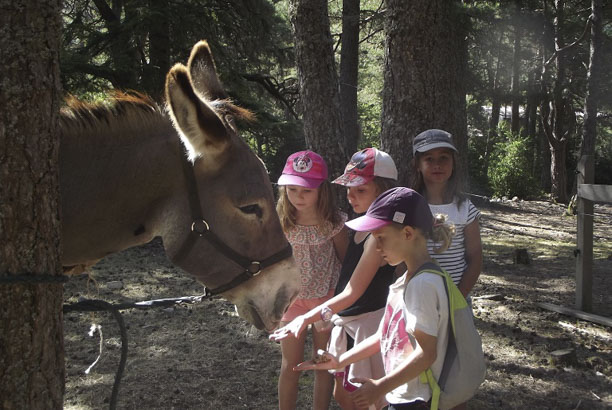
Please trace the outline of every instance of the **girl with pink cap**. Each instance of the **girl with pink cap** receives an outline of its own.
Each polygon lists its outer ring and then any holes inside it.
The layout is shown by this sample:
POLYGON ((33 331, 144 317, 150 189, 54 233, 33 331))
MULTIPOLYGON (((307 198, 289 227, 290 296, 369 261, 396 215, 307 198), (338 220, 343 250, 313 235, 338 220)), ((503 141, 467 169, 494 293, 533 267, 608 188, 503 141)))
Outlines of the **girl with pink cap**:
MULTIPOLYGON (((330 299, 333 295, 348 242, 347 230, 344 226, 347 216, 336 208, 330 185, 326 163, 321 156, 311 151, 300 151, 289 156, 282 174, 278 180, 279 194, 277 209, 283 229, 293 249, 293 254, 301 273, 301 292, 282 318, 283 326, 330 299)), ((295 409, 297 400, 299 373, 293 372, 293 367, 303 360, 306 331, 298 337, 281 340, 282 360, 278 385, 279 409, 295 409)), ((315 376, 313 404, 315 409, 327 409, 330 403, 332 390, 332 377, 327 371, 316 371, 315 376)), ((320 321, 312 326, 313 351, 327 347, 331 329, 320 321)))

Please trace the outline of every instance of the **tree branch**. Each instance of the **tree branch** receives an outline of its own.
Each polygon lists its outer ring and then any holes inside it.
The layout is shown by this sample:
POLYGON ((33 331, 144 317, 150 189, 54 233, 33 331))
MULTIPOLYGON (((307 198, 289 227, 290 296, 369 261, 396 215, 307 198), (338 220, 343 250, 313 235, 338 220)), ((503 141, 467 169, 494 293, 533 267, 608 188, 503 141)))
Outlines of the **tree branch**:
POLYGON ((93 0, 93 1, 97 8, 100 13, 101 17, 107 22, 113 22, 118 20, 118 18, 111 8, 109 6, 105 0, 93 0))
POLYGON ((289 111, 294 118, 298 120, 298 115, 294 110, 293 106, 284 96, 280 91, 278 86, 274 82, 272 77, 267 75, 266 76, 259 74, 244 74, 242 75, 246 80, 260 84, 267 92, 283 104, 289 111))
POLYGON ((566 46, 559 49, 556 49, 552 56, 548 59, 544 65, 546 67, 560 54, 565 52, 574 47, 582 41, 586 36, 589 31, 592 21, 593 16, 591 15, 587 18, 587 22, 585 28, 581 36, 577 40, 570 44, 566 46))

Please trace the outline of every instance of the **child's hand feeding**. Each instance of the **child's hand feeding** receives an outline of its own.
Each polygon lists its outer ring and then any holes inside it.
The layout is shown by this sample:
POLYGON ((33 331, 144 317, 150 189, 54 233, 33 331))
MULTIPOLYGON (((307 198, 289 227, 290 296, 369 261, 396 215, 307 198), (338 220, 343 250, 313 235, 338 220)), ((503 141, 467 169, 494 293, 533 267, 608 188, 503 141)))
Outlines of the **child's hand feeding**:
POLYGON ((269 339, 275 341, 279 341, 291 336, 297 339, 301 334, 307 326, 305 323, 303 316, 299 316, 285 326, 276 330, 271 334, 269 335, 269 339))
POLYGON ((321 349, 319 349, 316 356, 311 360, 300 363, 292 369, 295 371, 316 370, 327 370, 336 369, 340 367, 338 359, 330 353, 321 349))

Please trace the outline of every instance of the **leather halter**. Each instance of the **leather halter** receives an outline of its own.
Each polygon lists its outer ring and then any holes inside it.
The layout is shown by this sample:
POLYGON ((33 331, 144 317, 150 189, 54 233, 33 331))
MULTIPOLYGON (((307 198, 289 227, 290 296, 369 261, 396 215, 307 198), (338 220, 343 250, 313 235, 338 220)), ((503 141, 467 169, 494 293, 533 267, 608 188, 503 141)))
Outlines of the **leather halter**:
POLYGON ((190 232, 173 258, 177 261, 182 260, 187 257, 199 238, 206 239, 219 252, 236 264, 245 269, 229 282, 214 289, 207 289, 207 294, 214 295, 225 292, 237 286, 258 275, 262 270, 291 256, 292 254, 292 249, 290 244, 281 250, 266 258, 259 261, 248 258, 240 254, 231 248, 220 239, 211 229, 209 225, 202 216, 202 210, 195 177, 195 168, 183 154, 181 160, 182 161, 191 213, 193 219, 190 232))

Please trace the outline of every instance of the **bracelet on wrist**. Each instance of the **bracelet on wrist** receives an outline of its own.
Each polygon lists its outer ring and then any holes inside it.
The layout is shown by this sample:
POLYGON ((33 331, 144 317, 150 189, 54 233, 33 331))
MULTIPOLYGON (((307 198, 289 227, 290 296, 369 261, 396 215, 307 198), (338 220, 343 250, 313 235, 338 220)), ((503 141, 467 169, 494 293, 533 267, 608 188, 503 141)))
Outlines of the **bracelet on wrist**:
POLYGON ((333 311, 327 306, 326 306, 322 308, 320 313, 321 319, 322 321, 326 322, 330 322, 332 318, 333 314, 333 311))

